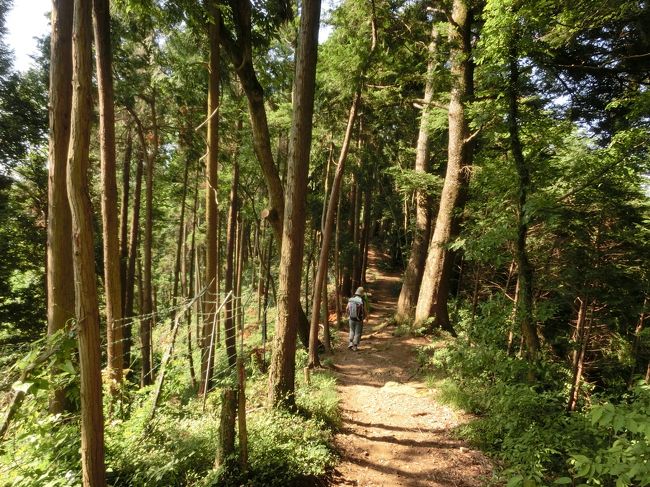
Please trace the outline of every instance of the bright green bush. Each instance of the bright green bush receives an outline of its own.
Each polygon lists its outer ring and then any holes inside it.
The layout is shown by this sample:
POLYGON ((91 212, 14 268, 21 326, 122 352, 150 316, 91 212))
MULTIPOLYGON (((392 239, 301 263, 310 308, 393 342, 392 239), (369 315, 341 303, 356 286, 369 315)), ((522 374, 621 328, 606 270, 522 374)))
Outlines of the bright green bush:
POLYGON ((603 445, 583 454, 573 454, 571 460, 576 477, 582 480, 588 485, 615 485, 619 487, 636 485, 641 486, 650 485, 650 386, 644 384, 638 386, 626 401, 617 405, 607 402, 595 406, 589 411, 588 418, 601 435, 604 441, 603 445))

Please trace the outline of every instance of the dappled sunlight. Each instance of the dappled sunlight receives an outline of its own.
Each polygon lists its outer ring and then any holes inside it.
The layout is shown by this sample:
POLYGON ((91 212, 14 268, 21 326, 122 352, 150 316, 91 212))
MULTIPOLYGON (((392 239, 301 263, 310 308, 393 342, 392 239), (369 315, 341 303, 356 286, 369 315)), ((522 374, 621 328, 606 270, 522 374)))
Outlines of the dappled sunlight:
POLYGON ((380 486, 477 486, 485 484, 485 479, 491 475, 491 465, 482 453, 471 449, 453 434, 456 428, 469 420, 469 416, 435 402, 434 394, 417 376, 418 368, 416 348, 429 344, 428 338, 394 335, 395 328, 381 325, 388 323, 394 312, 400 280, 399 274, 381 272, 380 259, 386 257, 371 250, 367 287, 371 295, 370 302, 371 313, 358 352, 346 349, 347 331, 341 331, 340 345, 334 359, 341 397, 343 424, 336 437, 336 443, 342 455, 342 461, 333 474, 333 485, 380 486))

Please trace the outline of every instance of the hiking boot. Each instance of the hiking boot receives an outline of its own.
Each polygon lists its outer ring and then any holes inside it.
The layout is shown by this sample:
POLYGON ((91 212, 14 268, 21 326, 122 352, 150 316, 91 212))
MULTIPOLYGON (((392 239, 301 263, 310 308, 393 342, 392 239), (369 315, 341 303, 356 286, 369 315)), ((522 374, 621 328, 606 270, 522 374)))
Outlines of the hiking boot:
POLYGON ((357 350, 358 352, 358 348, 357 346, 353 346, 352 349, 352 350, 356 352, 357 350))
POLYGON ((353 350, 354 350, 355 347, 351 344, 349 346, 348 344, 348 349, 353 350))

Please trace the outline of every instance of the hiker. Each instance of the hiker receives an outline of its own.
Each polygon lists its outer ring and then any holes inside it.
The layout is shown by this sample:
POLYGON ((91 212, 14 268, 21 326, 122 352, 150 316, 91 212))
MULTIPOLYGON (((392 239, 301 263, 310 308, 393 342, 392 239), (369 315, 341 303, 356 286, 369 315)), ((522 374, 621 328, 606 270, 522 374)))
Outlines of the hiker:
POLYGON ((365 319, 366 311, 366 307, 364 301, 364 291, 363 287, 358 287, 354 295, 348 301, 346 311, 348 313, 350 329, 349 336, 349 343, 348 348, 354 351, 357 351, 363 329, 363 320, 365 319))

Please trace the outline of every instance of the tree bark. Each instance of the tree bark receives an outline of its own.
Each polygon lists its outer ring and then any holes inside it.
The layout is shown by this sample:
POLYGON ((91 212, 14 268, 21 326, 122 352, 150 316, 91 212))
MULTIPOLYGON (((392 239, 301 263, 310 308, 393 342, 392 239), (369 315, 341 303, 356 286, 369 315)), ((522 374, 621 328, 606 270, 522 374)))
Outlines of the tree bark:
POLYGON ((432 316, 447 312, 440 309, 447 306, 447 294, 440 291, 449 287, 442 281, 452 275, 444 270, 452 256, 448 248, 456 234, 458 226, 456 212, 463 206, 469 179, 469 168, 472 158, 472 144, 469 139, 467 118, 465 104, 472 94, 473 72, 471 62, 471 15, 466 0, 454 0, 452 11, 452 23, 449 32, 452 84, 448 114, 449 126, 448 161, 434 232, 429 247, 415 314, 415 323, 422 323, 432 316))
POLYGON ((236 334, 235 323, 236 301, 234 295, 234 278, 236 262, 235 261, 236 224, 239 207, 238 192, 239 178, 239 165, 236 159, 233 162, 233 172, 230 196, 230 207, 228 215, 227 232, 226 257, 226 264, 224 290, 226 295, 233 291, 233 295, 225 305, 225 310, 224 331, 229 366, 234 366, 236 362, 236 334))
POLYGON ((122 379, 123 340, 122 305, 122 297, 118 232, 118 199, 116 173, 114 95, 112 73, 112 52, 110 34, 110 23, 109 0, 93 0, 94 30, 99 108, 102 193, 101 198, 103 236, 104 275, 107 340, 107 363, 111 386, 109 390, 114 397, 117 393, 122 379))
POLYGON ((92 206, 90 200, 88 178, 91 117, 92 113, 92 5, 82 0, 75 0, 73 22, 73 86, 71 127, 67 169, 67 189, 72 218, 74 284, 76 300, 75 312, 78 332, 81 388, 81 456, 83 484, 87 486, 105 486, 104 441, 104 427, 102 393, 100 337, 100 326, 93 243, 92 206))
MULTIPOLYGON (((198 207, 199 179, 199 166, 197 163, 196 179, 196 183, 194 191, 193 214, 192 225, 192 232, 189 259, 188 295, 193 297, 194 291, 196 261, 195 257, 196 249, 196 238, 197 216, 198 207)), ((187 318, 188 337, 187 335, 188 361, 192 386, 195 387, 196 383, 196 378, 193 360, 192 343, 192 316, 191 309, 188 309, 187 318)), ((198 311, 200 308, 199 298, 195 309, 196 313, 196 321, 200 320, 198 311)))
POLYGON ((207 131, 206 183, 205 194, 206 216, 206 253, 207 257, 205 279, 205 285, 208 286, 207 297, 204 301, 204 318, 202 331, 201 364, 201 393, 209 389, 212 373, 212 367, 209 362, 211 337, 214 332, 215 318, 218 296, 217 288, 218 216, 218 147, 219 139, 218 126, 219 118, 220 48, 219 44, 220 34, 220 14, 215 2, 210 1, 208 5, 209 11, 214 20, 208 23, 209 61, 208 86, 207 131))
MULTIPOLYGON (((222 19, 220 23, 221 33, 220 41, 222 46, 230 58, 247 98, 252 131, 254 150, 266 183, 269 197, 269 207, 265 213, 278 245, 281 246, 282 240, 285 203, 284 192, 279 170, 274 161, 271 146, 270 135, 264 102, 264 91, 257 78, 252 60, 251 29, 251 9, 250 0, 230 1, 229 3, 232 9, 235 26, 238 31, 238 37, 236 42, 226 29, 222 19)), ((309 321, 303 309, 299 306, 298 313, 298 336, 303 346, 308 347, 309 337, 309 321)))
MULTIPOLYGON (((191 159, 188 153, 185 163, 183 182, 183 189, 179 221, 179 225, 173 278, 172 301, 172 316, 174 319, 178 311, 177 306, 179 293, 179 283, 181 280, 181 275, 182 263, 184 262, 183 251, 185 239, 185 211, 188 188, 189 170, 191 159)), ((184 141, 179 142, 184 145, 184 141)))
POLYGON ((533 292, 532 288, 533 272, 527 253, 528 217, 526 213, 527 196, 530 184, 530 171, 523 154, 519 133, 519 125, 518 120, 519 114, 517 98, 519 73, 517 53, 518 38, 516 33, 511 41, 508 55, 510 74, 508 89, 508 124, 511 148, 518 176, 518 204, 516 253, 518 270, 518 287, 519 291, 516 306, 517 311, 516 316, 526 343, 526 355, 529 361, 535 361, 540 345, 533 315, 533 292))
POLYGON ((320 9, 320 0, 303 0, 299 31, 294 82, 293 115, 290 137, 290 146, 287 177, 287 196, 283 227, 278 299, 278 317, 274 347, 271 363, 269 395, 270 403, 276 406, 284 405, 292 408, 295 403, 294 391, 295 387, 295 352, 297 325, 300 306, 300 281, 304 243, 306 194, 312 127, 320 9))
POLYGON ((123 369, 131 369, 132 324, 132 318, 134 314, 134 300, 136 265, 139 244, 140 222, 141 191, 144 168, 143 169, 144 149, 142 148, 138 157, 136 171, 136 179, 133 198, 133 203, 129 241, 129 253, 127 267, 126 289, 124 290, 125 296, 124 300, 125 304, 123 336, 124 341, 123 354, 123 369))
POLYGON ((341 302, 340 295, 341 297, 341 283, 340 260, 340 224, 341 202, 341 192, 339 192, 336 211, 335 248, 335 266, 334 270, 335 280, 335 299, 337 327, 341 326, 342 317, 341 302))
MULTIPOLYGON (((73 0, 53 0, 51 18, 52 30, 51 34, 49 136, 47 248, 47 312, 48 334, 51 335, 66 327, 74 316, 75 304, 74 288, 70 284, 70 274, 73 267, 71 215, 66 186, 66 168, 68 152, 72 95, 72 34, 73 0)), ((50 402, 50 411, 55 414, 69 409, 70 405, 66 398, 65 390, 55 390, 50 402)))
POLYGON ((634 361, 632 366, 628 380, 628 387, 632 384, 636 370, 637 359, 638 351, 639 351, 641 334, 644 328, 645 322, 647 305, 648 301, 647 295, 644 299, 643 304, 637 325, 635 329, 633 344, 632 349, 632 356, 634 361))
MULTIPOLYGON (((227 228, 226 264, 224 290, 227 297, 232 291, 233 293, 225 304, 225 314, 224 327, 226 350, 229 368, 229 374, 233 372, 237 361, 235 319, 236 303, 234 293, 235 255, 236 225, 238 210, 238 199, 237 190, 239 182, 239 167, 237 158, 233 159, 233 175, 230 196, 230 205, 227 228)), ((235 452, 235 426, 237 406, 237 394, 228 384, 222 392, 222 402, 220 414, 220 430, 216 461, 216 465, 222 465, 227 458, 235 452)))
POLYGON ((323 229, 323 235, 315 284, 314 300, 312 306, 312 313, 310 327, 309 362, 309 367, 316 367, 320 365, 318 355, 318 318, 323 285, 327 271, 329 252, 334 222, 342 181, 353 129, 361 94, 360 88, 354 93, 343 142, 332 184, 332 188, 327 207, 327 211, 323 229))
MULTIPOLYGON (((415 231, 411 245, 411 250, 398 300, 396 316, 400 320, 405 320, 412 317, 416 305, 426 259, 431 229, 430 202, 426 189, 416 190, 416 222, 415 231)), ((439 41, 439 33, 435 23, 431 32, 431 40, 428 47, 429 58, 426 75, 424 99, 416 149, 415 172, 421 174, 427 174, 429 167, 429 139, 428 118, 431 111, 431 104, 434 92, 434 77, 438 63, 436 59, 439 41)))
POLYGON ((129 246, 128 216, 129 204, 130 180, 130 172, 133 144, 131 129, 130 124, 127 129, 127 136, 124 156, 122 178, 122 196, 120 210, 120 271, 121 279, 122 301, 123 308, 122 311, 123 320, 122 325, 125 325, 126 311, 126 298, 129 246))
POLYGON ((584 366, 584 361, 589 335, 589 320, 587 317, 589 306, 587 298, 580 299, 580 304, 574 337, 574 342, 577 346, 572 355, 572 366, 573 378, 567 406, 567 411, 575 411, 579 394, 579 388, 582 377, 584 366))
POLYGON ((153 383, 151 339, 153 324, 152 254, 153 222, 153 173, 154 157, 150 155, 146 157, 145 190, 145 230, 143 244, 143 307, 141 312, 144 316, 141 322, 141 356, 142 360, 141 367, 141 384, 145 386, 153 383))

